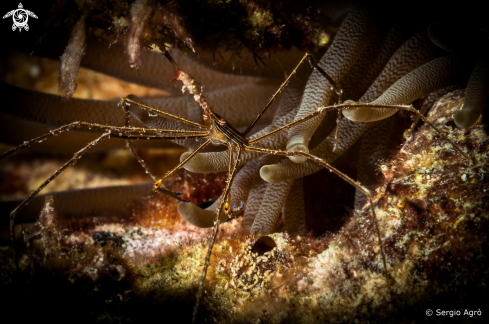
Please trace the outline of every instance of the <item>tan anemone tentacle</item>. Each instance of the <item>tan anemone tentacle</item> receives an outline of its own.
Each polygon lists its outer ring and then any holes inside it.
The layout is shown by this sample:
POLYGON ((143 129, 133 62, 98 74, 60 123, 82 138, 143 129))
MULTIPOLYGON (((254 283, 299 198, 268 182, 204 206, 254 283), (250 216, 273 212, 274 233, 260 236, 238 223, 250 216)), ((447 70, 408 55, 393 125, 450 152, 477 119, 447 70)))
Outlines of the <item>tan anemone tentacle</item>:
MULTIPOLYGON (((4 98, 0 111, 7 114, 29 121, 56 126, 60 126, 78 120, 109 125, 124 125, 124 114, 117 104, 119 100, 104 101, 73 98, 65 103, 59 96, 22 89, 0 82, 0 90, 11 95, 4 98)), ((228 109, 231 122, 239 128, 246 127, 253 119, 253 115, 246 112, 255 109, 264 103, 276 89, 278 83, 260 82, 262 83, 245 83, 238 86, 221 89, 207 93, 207 97, 219 106, 216 112, 224 115, 228 109)), ((142 98, 147 105, 166 112, 186 118, 188 117, 187 108, 187 102, 185 96, 173 97, 142 98)), ((152 128, 182 128, 181 124, 150 114, 132 104, 130 108, 132 114, 131 125, 140 126, 145 125, 152 128)), ((269 111, 262 117, 261 124, 257 126, 257 130, 272 120, 275 107, 271 107, 269 111)), ((195 147, 194 143, 181 141, 177 143, 187 147, 195 147)), ((67 143, 67 151, 70 143, 67 143)), ((112 146, 106 145, 107 149, 112 146)), ((198 116, 199 112, 194 113, 198 116)))
POLYGON ((284 206, 282 210, 282 217, 285 230, 289 233, 298 233, 303 234, 306 230, 305 205, 304 201, 304 197, 303 178, 298 178, 300 179, 295 179, 284 206))
MULTIPOLYGON (((342 77, 349 71, 363 51, 364 45, 369 36, 369 28, 372 23, 371 14, 364 7, 356 7, 346 16, 334 41, 326 53, 317 64, 333 79, 337 86, 342 77)), ((295 119, 302 118, 319 107, 327 105, 333 92, 332 86, 319 71, 314 70, 311 75, 306 86, 299 111, 295 119)), ((286 149, 292 151, 300 150, 305 152, 309 152, 309 142, 314 133, 323 119, 319 116, 294 128, 289 131, 286 149)), ((306 161, 306 158, 299 156, 288 157, 297 164, 306 161)))
MULTIPOLYGON (((234 183, 230 190, 231 200, 231 205, 240 206, 241 202, 246 202, 255 175, 258 171, 260 159, 257 159, 247 164, 238 171, 234 180, 234 183)), ((198 227, 207 228, 212 227, 216 218, 216 210, 218 207, 222 198, 222 194, 213 204, 205 209, 203 209, 191 203, 180 203, 178 206, 178 213, 188 222, 198 227)), ((221 222, 226 221, 229 217, 223 212, 220 217, 221 222)))
POLYGON ((440 48, 450 53, 456 53, 456 44, 453 44, 456 42, 456 38, 449 34, 446 29, 438 22, 434 22, 429 25, 427 29, 428 36, 433 43, 440 48))
POLYGON ((391 86, 397 81, 407 74, 426 63, 436 58, 436 48, 427 35, 426 30, 418 33, 402 44, 391 57, 380 74, 371 85, 366 93, 361 97, 360 102, 370 102, 378 98, 391 86))
MULTIPOLYGON (((449 86, 455 82, 463 65, 463 61, 457 54, 453 54, 435 59, 427 63, 406 75, 394 84, 377 99, 370 103, 377 105, 386 105, 407 104, 424 95, 442 88, 449 86)), ((358 108, 358 109, 343 110, 343 115, 350 120, 361 122, 370 122, 384 119, 393 115, 396 111, 385 109, 366 109, 358 108)))
POLYGON ((238 54, 234 51, 219 51, 217 55, 216 52, 209 51, 205 48, 201 48, 197 45, 195 54, 188 55, 188 58, 194 60, 199 63, 198 66, 205 67, 220 72, 225 75, 230 75, 235 74, 246 78, 250 75, 259 75, 271 78, 283 80, 285 75, 293 69, 304 54, 304 52, 293 46, 287 50, 277 48, 272 51, 263 53, 260 57, 259 64, 256 59, 258 55, 249 49, 244 48, 238 54))
MULTIPOLYGON (((259 168, 257 168, 253 175, 253 179, 248 196, 246 208, 244 213, 243 218, 241 225, 242 229, 248 232, 251 232, 251 228, 259 211, 268 186, 268 183, 263 180, 259 175, 259 168)), ((261 167, 262 165, 275 162, 277 161, 278 157, 270 155, 266 156, 262 156, 257 159, 258 167, 261 167)))
POLYGON ((186 95, 185 93, 185 100, 186 102, 188 119, 195 122, 202 124, 204 124, 202 109, 198 103, 194 100, 193 95, 187 93, 186 95))
MULTIPOLYGON (((112 76, 122 80, 139 84, 149 87, 160 89, 165 91, 172 95, 181 95, 181 85, 174 82, 167 82, 175 76, 175 71, 169 66, 168 61, 159 51, 150 51, 146 52, 139 68, 137 69, 131 68, 128 63, 127 56, 121 55, 125 50, 124 45, 120 44, 113 44, 109 47, 105 42, 88 38, 86 52, 81 61, 81 66, 86 68, 112 76)), ((191 55, 184 55, 178 50, 172 50, 171 55, 178 65, 182 70, 198 79, 205 88, 206 93, 225 88, 238 86, 247 83, 254 83, 266 81, 270 79, 269 74, 263 72, 262 76, 245 76, 237 73, 223 73, 202 65, 193 59, 191 55)), ((58 57, 52 57, 54 60, 58 57)), ((275 82, 280 83, 277 79, 275 82)))
MULTIPOLYGON (((213 103, 213 110, 220 115, 226 118, 234 127, 241 128, 246 127, 254 118, 248 111, 253 110, 263 102, 267 100, 277 87, 276 83, 271 82, 262 82, 260 83, 246 83, 238 86, 221 89, 206 93, 207 100, 213 103)), ((186 118, 188 118, 188 109, 186 96, 180 97, 148 98, 143 99, 148 105, 157 109, 186 118)), ((147 126, 152 128, 156 127, 161 128, 161 123, 168 123, 169 121, 163 118, 152 117, 135 109, 134 112, 131 106, 131 113, 147 126)), ((264 114, 262 124, 271 122, 277 106, 272 106, 270 111, 264 114)), ((194 107, 196 111, 191 114, 199 115, 198 107, 194 107)), ((202 110, 200 107, 200 115, 202 115, 202 110)), ((170 124, 165 124, 168 129, 170 124)))
POLYGON ((486 98, 489 92, 489 53, 486 52, 484 57, 480 59, 470 77, 467 86, 465 100, 462 109, 455 113, 453 117, 455 124, 459 127, 467 128, 474 125, 482 113, 482 112, 486 98))
MULTIPOLYGON (((194 204, 189 202, 187 203, 182 202, 178 205, 177 209, 179 214, 188 222, 195 226, 202 228, 208 228, 213 227, 216 219, 216 212, 201 208, 194 204)), ((220 221, 223 222, 229 218, 223 212, 220 216, 220 221)), ((211 205, 215 208, 215 204, 211 205)))
MULTIPOLYGON (((365 130, 369 126, 364 123, 355 123, 345 119, 342 123, 343 132, 339 142, 335 151, 333 151, 334 141, 335 143, 334 136, 329 136, 316 147, 311 150, 310 153, 316 156, 321 156, 324 160, 333 161, 342 154, 352 145, 365 130)), ((293 162, 288 159, 282 159, 279 163, 267 165, 264 165, 260 170, 260 176, 266 181, 270 183, 285 181, 292 179, 297 179, 316 172, 322 169, 317 164, 309 160, 303 163, 298 164, 293 162)))
POLYGON ((282 206, 285 204, 288 195, 295 180, 290 180, 274 183, 269 183, 266 190, 258 212, 251 228, 251 233, 258 234, 267 234, 272 233, 275 224, 282 210, 282 206))
MULTIPOLYGON (((143 183, 145 184, 103 187, 84 189, 80 189, 58 192, 53 192, 34 197, 27 206, 19 210, 16 216, 16 223, 28 223, 37 221, 41 209, 47 196, 54 196, 56 210, 65 218, 75 218, 90 217, 94 215, 103 216, 119 216, 125 212, 131 203, 138 201, 146 195, 150 194, 153 183, 143 183)), ((9 200, 0 202, 0 211, 2 215, 6 215, 22 202, 22 200, 9 200)), ((4 225, 9 221, 3 217, 0 224, 4 225)))
MULTIPOLYGON (((25 120, 0 112, 0 138, 2 143, 14 146, 47 133, 55 127, 25 120)), ((83 131, 72 130, 62 136, 58 136, 28 148, 29 152, 40 152, 73 153, 77 148, 82 146, 87 143, 92 141, 98 137, 100 133, 83 131)), ((121 149, 126 147, 125 141, 117 138, 111 138, 92 148, 88 153, 107 151, 113 149, 121 149)), ((136 148, 177 148, 178 146, 170 141, 135 141, 132 145, 136 148)))
POLYGON ((266 190, 269 184, 260 177, 256 175, 251 186, 247 204, 241 225, 241 228, 245 230, 247 233, 251 233, 251 228, 257 215, 263 200, 266 190))
POLYGON ((405 24, 398 22, 388 28, 384 28, 381 26, 375 26, 371 32, 371 41, 365 45, 364 51, 350 71, 346 74, 340 82, 340 87, 343 92, 342 96, 343 100, 348 99, 358 100, 370 87, 387 65, 390 60, 393 56, 401 47, 406 42, 412 37, 410 24, 405 24))
MULTIPOLYGON (((0 111, 4 113, 31 121, 56 126, 61 126, 78 120, 102 124, 120 126, 124 125, 124 114, 119 106, 117 107, 119 100, 104 101, 72 98, 70 101, 64 101, 60 96, 22 89, 5 83, 0 82, 0 92, 10 94, 3 98, 0 111)), ((138 127, 143 125, 135 120, 130 123, 138 127)))

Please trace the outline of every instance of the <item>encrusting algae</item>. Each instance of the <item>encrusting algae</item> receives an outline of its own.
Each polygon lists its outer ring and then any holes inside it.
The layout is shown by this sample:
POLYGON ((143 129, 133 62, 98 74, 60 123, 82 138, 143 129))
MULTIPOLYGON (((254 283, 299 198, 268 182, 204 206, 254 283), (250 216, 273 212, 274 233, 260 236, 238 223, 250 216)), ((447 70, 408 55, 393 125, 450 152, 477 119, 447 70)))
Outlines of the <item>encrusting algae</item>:
MULTIPOLYGON (((408 138, 401 149, 379 167, 384 176, 384 182, 376 191, 374 202, 387 259, 389 286, 386 281, 372 217, 368 205, 353 215, 339 231, 319 238, 276 233, 260 238, 240 232, 240 219, 222 225, 212 255, 197 322, 272 323, 360 322, 426 320, 425 309, 458 310, 481 310, 484 317, 489 310, 474 297, 487 292, 489 216, 487 212, 489 203, 488 160, 488 141, 484 125, 479 123, 467 130, 456 127, 451 116, 463 106, 464 90, 458 90, 443 96, 431 109, 427 117, 474 159, 473 164, 465 160, 428 125, 423 125, 408 138)), ((147 221, 148 217, 140 214, 156 212, 143 204, 133 209, 131 221, 121 222, 103 221, 84 230, 67 229, 52 207, 52 200, 48 199, 38 223, 25 235, 20 280, 14 283, 14 264, 10 248, 1 248, 2 304, 14 307, 18 304, 70 309, 82 306, 88 310, 79 316, 84 320, 103 322, 138 322, 154 318, 179 317, 181 322, 189 322, 204 261, 210 232, 183 223, 176 213, 161 225, 147 221)))

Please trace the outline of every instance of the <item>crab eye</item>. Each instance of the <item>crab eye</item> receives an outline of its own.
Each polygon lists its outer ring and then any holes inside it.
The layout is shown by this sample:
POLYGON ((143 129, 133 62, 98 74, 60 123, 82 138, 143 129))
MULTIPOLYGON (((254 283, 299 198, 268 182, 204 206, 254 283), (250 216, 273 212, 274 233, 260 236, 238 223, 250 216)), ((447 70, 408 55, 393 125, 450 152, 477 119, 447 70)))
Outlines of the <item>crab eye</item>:
POLYGON ((225 203, 224 208, 225 213, 228 214, 229 214, 230 210, 230 208, 229 203, 225 203))

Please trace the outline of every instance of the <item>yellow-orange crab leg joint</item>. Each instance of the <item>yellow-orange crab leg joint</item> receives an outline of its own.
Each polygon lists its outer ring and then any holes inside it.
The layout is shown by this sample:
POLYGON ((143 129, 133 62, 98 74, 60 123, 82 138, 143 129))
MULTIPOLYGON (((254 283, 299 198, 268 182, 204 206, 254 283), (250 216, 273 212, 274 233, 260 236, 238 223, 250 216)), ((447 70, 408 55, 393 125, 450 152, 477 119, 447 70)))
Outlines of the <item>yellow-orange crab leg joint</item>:
POLYGON ((162 184, 163 183, 161 179, 159 180, 157 180, 154 185, 153 188, 153 190, 156 190, 160 188, 162 184))

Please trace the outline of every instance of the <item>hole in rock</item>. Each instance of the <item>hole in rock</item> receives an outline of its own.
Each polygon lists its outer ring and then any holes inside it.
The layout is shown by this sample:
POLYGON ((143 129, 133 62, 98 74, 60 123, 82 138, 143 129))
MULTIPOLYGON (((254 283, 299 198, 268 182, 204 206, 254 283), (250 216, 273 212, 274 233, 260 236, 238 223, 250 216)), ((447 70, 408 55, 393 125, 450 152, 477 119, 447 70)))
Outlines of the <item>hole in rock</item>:
POLYGON ((252 248, 252 253, 257 253, 258 255, 262 255, 265 253, 270 251, 277 246, 275 242, 271 237, 267 236, 261 236, 255 243, 252 248))

